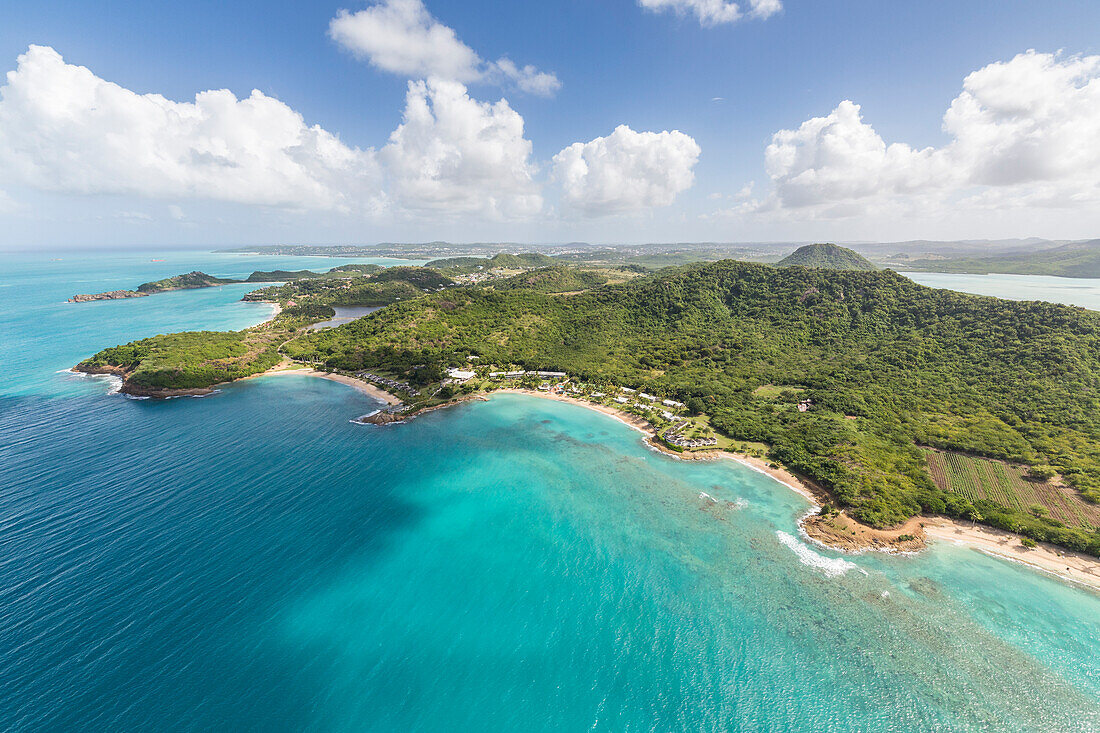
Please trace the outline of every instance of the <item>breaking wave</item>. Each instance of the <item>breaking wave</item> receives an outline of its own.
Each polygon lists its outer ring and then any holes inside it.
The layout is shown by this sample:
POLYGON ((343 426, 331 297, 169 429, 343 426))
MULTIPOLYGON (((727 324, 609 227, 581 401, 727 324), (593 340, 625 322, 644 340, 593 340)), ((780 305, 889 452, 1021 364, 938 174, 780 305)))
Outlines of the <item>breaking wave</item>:
POLYGON ((793 536, 783 531, 777 531, 776 534, 781 543, 793 551, 801 562, 808 566, 821 571, 827 577, 835 577, 846 574, 850 570, 854 569, 866 574, 864 570, 854 563, 842 558, 829 558, 816 552, 793 536))

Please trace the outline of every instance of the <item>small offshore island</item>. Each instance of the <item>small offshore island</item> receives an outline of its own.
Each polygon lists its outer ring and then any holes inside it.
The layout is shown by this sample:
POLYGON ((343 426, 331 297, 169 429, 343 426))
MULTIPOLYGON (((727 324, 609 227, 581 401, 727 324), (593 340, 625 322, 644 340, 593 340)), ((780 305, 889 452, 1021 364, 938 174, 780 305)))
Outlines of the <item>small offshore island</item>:
POLYGON ((835 245, 812 245, 773 266, 729 260, 653 270, 634 264, 577 264, 540 254, 450 258, 415 267, 303 274, 251 293, 244 299, 276 303, 280 310, 270 321, 244 331, 171 333, 104 350, 75 366, 79 372, 119 375, 126 394, 155 397, 208 394, 220 384, 272 371, 308 370, 363 386, 390 403, 363 421, 381 424, 503 389, 572 400, 618 415, 649 434, 652 445, 683 458, 736 457, 808 494, 821 508, 802 525, 815 540, 844 549, 918 550, 937 521, 962 520, 1018 534, 1021 553, 1041 542, 1100 557, 1100 313, 1048 303, 1014 302, 926 288, 835 245), (387 306, 375 313, 335 328, 309 329, 334 315, 334 306, 387 306))

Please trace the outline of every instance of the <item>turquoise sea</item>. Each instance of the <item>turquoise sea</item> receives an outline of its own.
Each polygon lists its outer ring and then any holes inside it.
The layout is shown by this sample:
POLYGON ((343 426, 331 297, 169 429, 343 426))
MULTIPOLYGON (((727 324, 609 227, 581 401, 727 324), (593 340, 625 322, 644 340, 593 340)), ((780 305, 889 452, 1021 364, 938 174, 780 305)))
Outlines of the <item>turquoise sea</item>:
POLYGON ((809 503, 785 487, 734 462, 684 463, 648 450, 637 433, 612 418, 578 407, 515 395, 468 403, 383 429, 348 422, 374 407, 372 400, 340 384, 293 375, 249 380, 204 398, 137 400, 110 393, 111 381, 62 371, 98 348, 152 334, 189 328, 239 328, 267 317, 266 306, 237 302, 247 285, 86 304, 63 303, 73 293, 109 290, 197 268, 224 276, 259 269, 329 267, 344 261, 172 253, 50 257, 6 256, 0 280, 0 689, 0 730, 97 731, 1100 731, 1100 595, 962 547, 943 545, 916 556, 843 556, 807 545, 796 528, 809 503))

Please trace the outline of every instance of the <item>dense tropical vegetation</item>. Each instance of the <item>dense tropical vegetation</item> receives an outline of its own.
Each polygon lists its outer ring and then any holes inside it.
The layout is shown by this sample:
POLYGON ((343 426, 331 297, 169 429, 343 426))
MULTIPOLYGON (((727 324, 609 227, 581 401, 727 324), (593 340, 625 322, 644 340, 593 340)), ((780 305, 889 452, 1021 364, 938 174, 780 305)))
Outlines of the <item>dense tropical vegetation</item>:
POLYGON ((137 287, 137 291, 143 293, 154 293, 174 290, 202 288, 238 282, 237 280, 215 277, 199 271, 195 271, 179 275, 152 282, 143 283, 137 287))
POLYGON ((278 363, 281 357, 277 354, 272 339, 247 330, 235 332, 198 331, 157 336, 103 350, 76 367, 89 372, 116 370, 125 373, 130 392, 141 394, 146 391, 163 389, 184 390, 205 389, 216 384, 242 378, 265 371, 278 363))
POLYGON ((382 373, 417 384, 440 379, 445 367, 469 364, 563 371, 592 384, 629 386, 686 403, 692 412, 706 414, 712 427, 736 441, 767 444, 771 458, 818 482, 858 519, 875 526, 890 526, 920 512, 967 518, 1100 555, 1100 532, 1086 523, 1071 527, 1056 518, 996 502, 987 494, 960 492, 935 484, 928 470, 925 446, 1031 466, 1036 477, 1058 475, 1085 499, 1100 500, 1100 313, 1045 303, 1012 302, 922 287, 891 271, 836 271, 723 261, 664 270, 620 284, 597 285, 602 274, 556 267, 533 270, 475 287, 459 287, 433 268, 390 268, 374 275, 341 280, 305 279, 253 294, 280 301, 287 308, 273 323, 233 335, 187 334, 145 340, 99 353, 88 363, 124 366, 134 379, 165 386, 191 385, 255 370, 280 354, 336 370, 382 373), (338 328, 305 332, 299 326, 327 317, 333 305, 377 304, 390 302, 386 309, 338 328))
POLYGON ((820 269, 869 271, 877 269, 875 265, 858 253, 850 249, 833 244, 810 244, 801 247, 791 254, 776 263, 776 267, 790 267, 797 266, 820 269))
POLYGON ((568 267, 558 266, 539 268, 504 279, 493 282, 492 287, 497 290, 507 290, 524 289, 547 293, 569 293, 582 291, 605 284, 609 281, 608 275, 599 272, 568 267))
POLYGON ((772 457, 826 486, 859 519, 875 526, 891 525, 922 511, 979 520, 1080 549, 1100 552, 1100 535, 939 489, 930 479, 919 444, 1054 468, 1085 497, 1100 499, 1100 314, 1053 304, 1011 302, 924 288, 893 272, 837 272, 725 262, 682 268, 564 298, 521 289, 454 288, 395 306, 338 329, 299 336, 286 345, 286 354, 343 369, 383 369, 411 375, 418 365, 457 365, 470 353, 489 363, 566 371, 588 381, 628 385, 676 398, 711 416, 711 425, 735 439, 769 443, 772 457), (765 397, 754 393, 761 384, 801 387, 765 397), (796 404, 806 399, 813 407, 801 413, 796 404))
POLYGON ((426 267, 442 271, 451 275, 468 274, 482 270, 501 269, 519 270, 553 265, 557 263, 553 257, 538 253, 523 253, 519 254, 501 253, 488 258, 466 256, 438 259, 428 262, 426 267))

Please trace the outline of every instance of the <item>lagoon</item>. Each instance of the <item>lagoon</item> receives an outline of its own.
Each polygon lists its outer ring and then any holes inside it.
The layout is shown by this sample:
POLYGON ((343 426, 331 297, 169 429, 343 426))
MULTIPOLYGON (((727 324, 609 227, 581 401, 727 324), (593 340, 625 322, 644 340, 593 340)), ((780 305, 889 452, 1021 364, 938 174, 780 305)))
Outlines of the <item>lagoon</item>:
POLYGON ((381 306, 334 306, 335 314, 330 320, 315 323, 310 326, 310 330, 318 330, 336 327, 368 315, 381 309, 381 306))
POLYGON ((920 284, 931 287, 1013 300, 1032 300, 1073 305, 1094 310, 1100 310, 1100 279, 1074 278, 1034 275, 992 274, 961 274, 918 272, 900 272, 905 276, 920 284))

